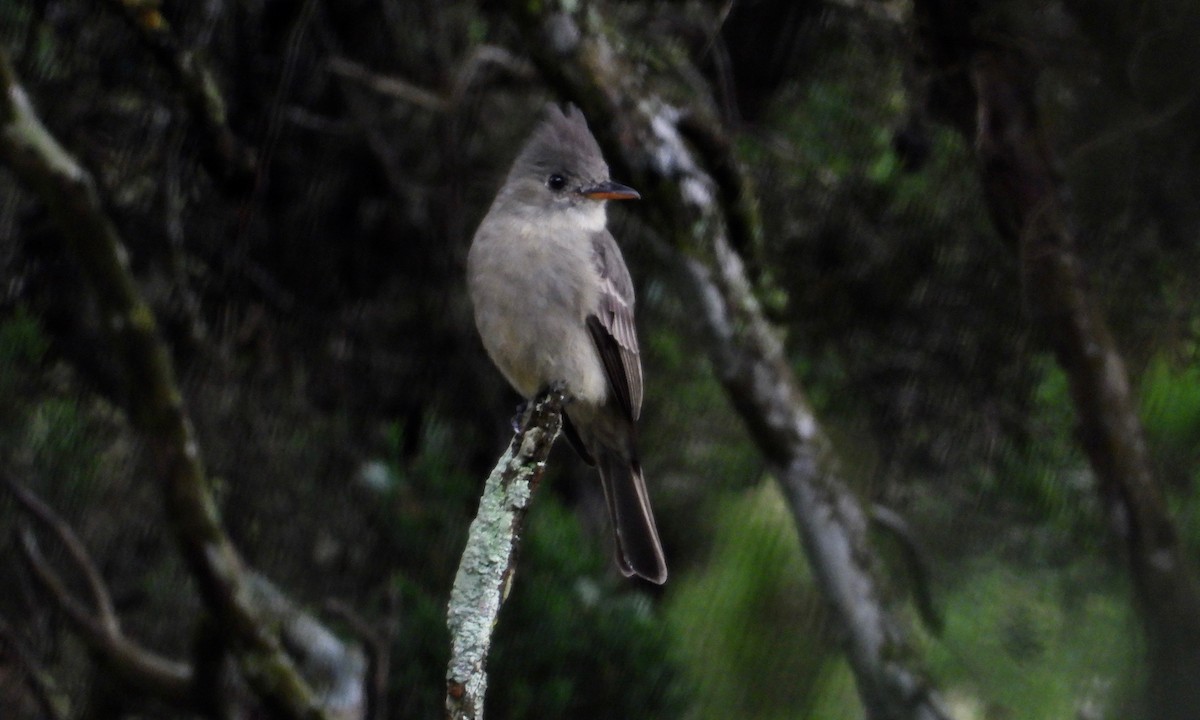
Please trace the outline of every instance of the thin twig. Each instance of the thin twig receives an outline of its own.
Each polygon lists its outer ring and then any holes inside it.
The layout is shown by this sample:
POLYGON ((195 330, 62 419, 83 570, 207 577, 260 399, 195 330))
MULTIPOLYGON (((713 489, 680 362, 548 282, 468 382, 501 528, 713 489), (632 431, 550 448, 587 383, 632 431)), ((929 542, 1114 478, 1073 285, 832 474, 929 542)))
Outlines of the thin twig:
POLYGON ((393 628, 390 622, 381 629, 374 627, 349 605, 339 600, 329 600, 324 605, 325 611, 348 625, 351 631, 366 648, 368 670, 364 679, 366 684, 367 706, 362 720, 386 720, 386 703, 387 689, 390 670, 390 649, 393 638, 392 633, 393 628))
MULTIPOLYGON (((115 627, 106 625, 93 617, 89 610, 72 595, 59 575, 52 569, 40 550, 33 532, 26 527, 18 532, 22 555, 35 579, 66 618, 71 627, 90 649, 105 659, 110 667, 122 680, 162 701, 181 706, 186 704, 191 696, 192 674, 190 666, 164 658, 132 642, 115 627)), ((66 523, 53 516, 55 532, 66 523)), ((85 555, 84 562, 90 566, 91 560, 85 555)))
POLYGON ((493 66, 501 69, 514 78, 525 80, 534 77, 534 69, 530 64, 514 56, 505 49, 491 45, 479 45, 460 63, 449 92, 440 92, 423 88, 403 78, 377 73, 340 55, 334 55, 328 60, 330 70, 340 77, 354 81, 376 93, 437 113, 448 112, 458 105, 486 66, 493 66))
POLYGON ((353 80, 377 93, 412 104, 430 111, 440 113, 447 110, 448 101, 438 94, 420 87, 406 80, 393 76, 387 76, 372 72, 366 68, 345 58, 336 56, 330 58, 328 62, 330 70, 335 74, 347 79, 353 80))
POLYGON ((931 632, 940 636, 944 629, 944 620, 933 598, 931 580, 932 574, 928 553, 908 522, 900 513, 880 504, 872 504, 870 511, 870 519, 875 526, 889 533, 899 546, 909 574, 918 611, 923 621, 931 632))
POLYGON ((99 625, 109 633, 120 633, 120 627, 110 595, 98 570, 82 542, 69 525, 47 505, 31 491, 21 485, 5 472, 0 474, 0 479, 21 506, 56 536, 66 549, 85 580, 99 616, 99 625))

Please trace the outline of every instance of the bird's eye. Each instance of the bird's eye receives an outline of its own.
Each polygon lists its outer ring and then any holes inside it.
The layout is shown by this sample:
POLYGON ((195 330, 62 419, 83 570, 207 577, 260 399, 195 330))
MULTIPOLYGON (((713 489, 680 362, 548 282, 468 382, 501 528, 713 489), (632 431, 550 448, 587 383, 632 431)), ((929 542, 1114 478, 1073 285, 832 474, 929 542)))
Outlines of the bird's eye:
POLYGON ((547 180, 547 186, 554 191, 561 191, 566 185, 566 179, 563 175, 555 173, 549 176, 547 180))

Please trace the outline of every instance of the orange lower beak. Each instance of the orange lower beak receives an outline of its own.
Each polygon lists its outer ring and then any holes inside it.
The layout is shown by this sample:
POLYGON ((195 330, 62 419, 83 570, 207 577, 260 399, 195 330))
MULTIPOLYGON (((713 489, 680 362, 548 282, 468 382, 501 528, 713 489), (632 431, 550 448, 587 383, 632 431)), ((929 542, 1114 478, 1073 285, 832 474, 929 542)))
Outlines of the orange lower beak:
POLYGON ((635 190, 627 186, 611 181, 605 181, 592 186, 581 189, 581 194, 587 198, 593 200, 629 200, 640 199, 640 194, 635 190))

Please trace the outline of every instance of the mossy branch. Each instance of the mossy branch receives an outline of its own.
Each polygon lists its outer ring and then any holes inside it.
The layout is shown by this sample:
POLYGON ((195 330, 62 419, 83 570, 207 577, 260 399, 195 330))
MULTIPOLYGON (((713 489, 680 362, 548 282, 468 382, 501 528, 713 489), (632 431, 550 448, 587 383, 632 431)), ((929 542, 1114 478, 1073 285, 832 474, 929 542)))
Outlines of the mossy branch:
POLYGON ((564 398, 560 391, 552 391, 537 398, 525 412, 521 426, 487 479, 454 582, 448 607, 447 622, 451 637, 451 654, 447 674, 446 716, 451 720, 478 720, 482 719, 487 680, 485 665, 500 608, 507 597, 512 583, 521 530, 533 495, 542 477, 546 459, 561 428, 561 414, 564 398))
POLYGON ((0 52, 0 159, 45 203, 95 293, 105 325, 117 347, 130 379, 128 405, 133 424, 143 433, 156 462, 171 529, 208 608, 213 613, 250 686, 275 712, 290 718, 323 718, 326 714, 282 648, 277 635, 263 622, 248 589, 246 567, 221 525, 205 473, 198 442, 186 412, 167 347, 160 336, 153 312, 138 292, 118 230, 105 211, 94 179, 44 127, 18 82, 6 56, 0 52))

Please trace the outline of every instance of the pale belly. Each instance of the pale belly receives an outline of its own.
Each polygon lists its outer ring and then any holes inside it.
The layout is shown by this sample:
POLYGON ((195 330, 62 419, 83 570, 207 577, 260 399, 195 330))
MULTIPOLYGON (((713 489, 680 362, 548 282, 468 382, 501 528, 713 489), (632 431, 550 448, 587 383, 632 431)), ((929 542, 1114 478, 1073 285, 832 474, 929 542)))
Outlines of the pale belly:
POLYGON ((598 405, 602 404, 607 394, 607 382, 597 353, 585 327, 577 323, 554 322, 530 310, 523 322, 507 323, 483 335, 485 347, 493 361, 513 387, 524 397, 531 398, 546 389, 562 383, 572 400, 598 405))
POLYGON ((604 404, 608 394, 607 380, 599 357, 585 323, 588 308, 595 304, 595 282, 580 271, 591 267, 566 253, 540 248, 521 257, 499 252, 497 247, 476 248, 469 278, 477 328, 490 357, 512 386, 524 397, 531 398, 551 386, 562 383, 572 401, 595 405, 604 404))

